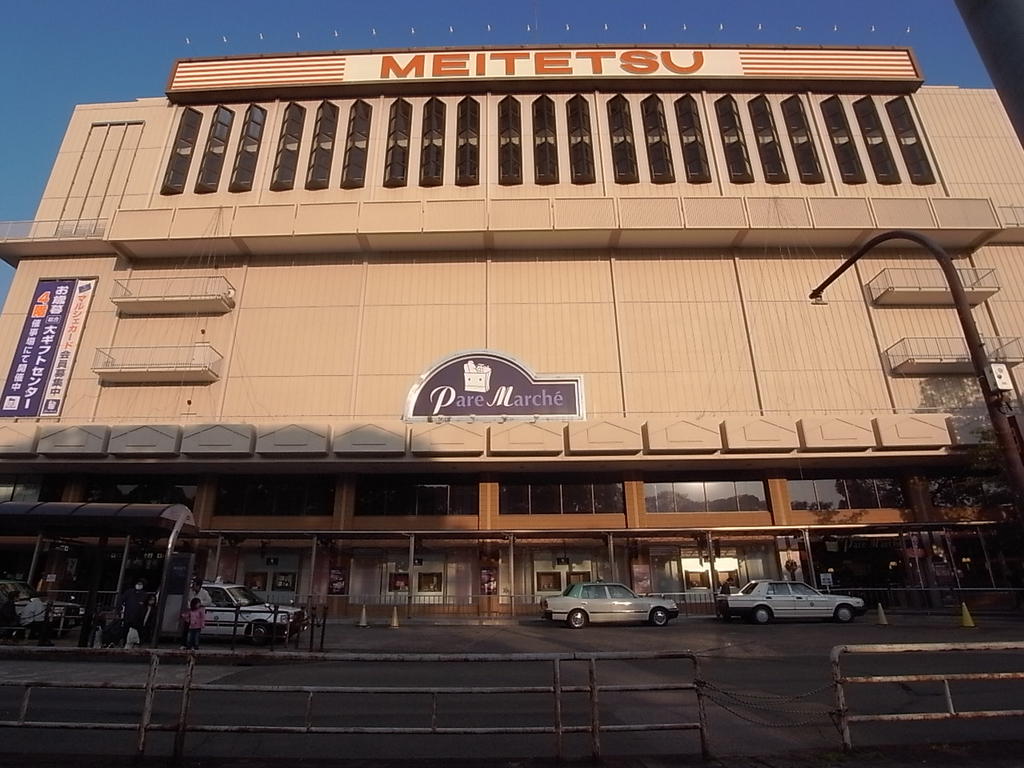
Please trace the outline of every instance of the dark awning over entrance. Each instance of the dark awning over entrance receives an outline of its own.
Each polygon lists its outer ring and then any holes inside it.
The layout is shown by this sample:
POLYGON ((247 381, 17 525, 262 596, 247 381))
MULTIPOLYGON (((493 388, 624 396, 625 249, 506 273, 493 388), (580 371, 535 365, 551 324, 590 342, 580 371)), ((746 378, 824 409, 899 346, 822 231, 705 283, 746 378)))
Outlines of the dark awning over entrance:
POLYGON ((181 533, 196 533, 197 527, 189 509, 182 504, 124 504, 45 502, 2 502, 0 506, 0 530, 6 535, 18 535, 55 534, 85 536, 100 536, 140 535, 160 537, 171 534, 179 520, 181 533))

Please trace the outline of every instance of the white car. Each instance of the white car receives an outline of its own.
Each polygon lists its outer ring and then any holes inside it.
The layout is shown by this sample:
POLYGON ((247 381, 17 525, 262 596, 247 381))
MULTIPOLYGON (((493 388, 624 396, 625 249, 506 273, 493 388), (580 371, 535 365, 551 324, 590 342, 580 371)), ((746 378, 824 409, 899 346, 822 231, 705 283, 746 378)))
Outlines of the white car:
POLYGON ((776 580, 754 580, 745 585, 737 594, 718 594, 716 601, 716 614, 726 620, 736 615, 759 624, 765 624, 776 619, 801 618, 817 618, 832 619, 845 624, 866 611, 863 599, 845 595, 820 592, 805 583, 776 580))
POLYGON ((260 645, 269 642, 272 633, 276 639, 283 640, 309 627, 309 620, 302 608, 288 605, 273 606, 266 603, 245 585, 216 582, 205 582, 202 586, 210 598, 210 604, 205 606, 206 614, 206 624, 202 636, 230 637, 234 634, 240 639, 248 638, 255 644, 260 645))
POLYGON ((655 626, 663 626, 680 613, 678 607, 673 600, 638 595, 623 584, 599 582, 573 583, 559 596, 546 598, 542 601, 543 619, 555 621, 564 621, 570 628, 579 629, 590 623, 632 622, 646 622, 655 626))

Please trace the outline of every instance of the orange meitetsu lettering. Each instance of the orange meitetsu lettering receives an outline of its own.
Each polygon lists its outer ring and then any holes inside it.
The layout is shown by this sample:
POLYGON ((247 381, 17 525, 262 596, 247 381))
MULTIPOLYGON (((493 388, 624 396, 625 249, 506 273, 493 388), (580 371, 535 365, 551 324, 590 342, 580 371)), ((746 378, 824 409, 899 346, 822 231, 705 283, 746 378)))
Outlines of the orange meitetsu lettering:
POLYGON ((490 55, 491 60, 501 61, 505 61, 505 70, 504 74, 510 76, 516 74, 516 61, 530 58, 530 53, 506 52, 495 52, 490 55))
POLYGON ((534 57, 535 73, 539 75, 546 74, 572 74, 572 69, 569 63, 569 52, 537 52, 534 57))
POLYGON ((613 51, 577 51, 574 56, 578 59, 589 59, 591 62, 592 74, 603 74, 603 59, 614 59, 616 55, 613 51))
POLYGON ((643 74, 655 72, 659 69, 658 57, 652 52, 643 50, 631 50, 623 52, 620 56, 620 66, 625 71, 636 74, 643 74))
POLYGON ((687 74, 695 72, 701 69, 704 63, 704 54, 700 51, 692 51, 692 64, 680 66, 674 63, 671 51, 661 51, 661 62, 664 67, 670 71, 677 74, 687 74))
POLYGON ((416 77, 424 77, 425 59, 424 54, 418 54, 412 56, 404 67, 398 63, 394 57, 389 55, 382 56, 381 61, 381 70, 380 77, 383 79, 393 76, 403 78, 407 77, 411 74, 416 77))
POLYGON ((469 59, 469 53, 451 53, 449 54, 436 54, 433 56, 432 69, 432 75, 436 77, 465 75, 469 75, 468 63, 469 59))

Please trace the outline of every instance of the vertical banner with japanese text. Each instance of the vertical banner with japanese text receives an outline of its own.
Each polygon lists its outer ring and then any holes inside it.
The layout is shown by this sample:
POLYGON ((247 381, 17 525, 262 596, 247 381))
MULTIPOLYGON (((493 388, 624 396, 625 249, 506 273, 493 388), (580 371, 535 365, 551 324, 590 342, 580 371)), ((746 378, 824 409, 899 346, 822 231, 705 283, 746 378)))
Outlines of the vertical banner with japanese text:
POLYGON ((57 280, 40 280, 34 293, 13 357, 0 402, 0 417, 59 416, 66 395, 77 350, 97 281, 93 279, 61 279, 57 280))

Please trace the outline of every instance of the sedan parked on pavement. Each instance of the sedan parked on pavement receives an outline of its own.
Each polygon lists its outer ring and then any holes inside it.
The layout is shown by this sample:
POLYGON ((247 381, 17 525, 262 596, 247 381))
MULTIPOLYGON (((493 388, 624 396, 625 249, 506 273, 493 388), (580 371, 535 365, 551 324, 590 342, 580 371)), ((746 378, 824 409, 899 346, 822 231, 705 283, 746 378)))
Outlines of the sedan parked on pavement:
POLYGON ((716 614, 726 620, 736 615, 759 624, 765 624, 775 619, 804 618, 823 618, 845 623, 866 612, 863 599, 839 594, 823 593, 802 582, 767 580, 755 580, 748 583, 737 594, 721 594, 716 597, 716 614))
POLYGON ((584 582, 569 585, 560 596, 546 598, 542 601, 543 619, 555 621, 564 621, 570 628, 579 629, 591 623, 632 622, 646 622, 654 626, 663 626, 680 613, 678 607, 673 600, 646 596, 639 596, 623 584, 599 582, 584 582))

